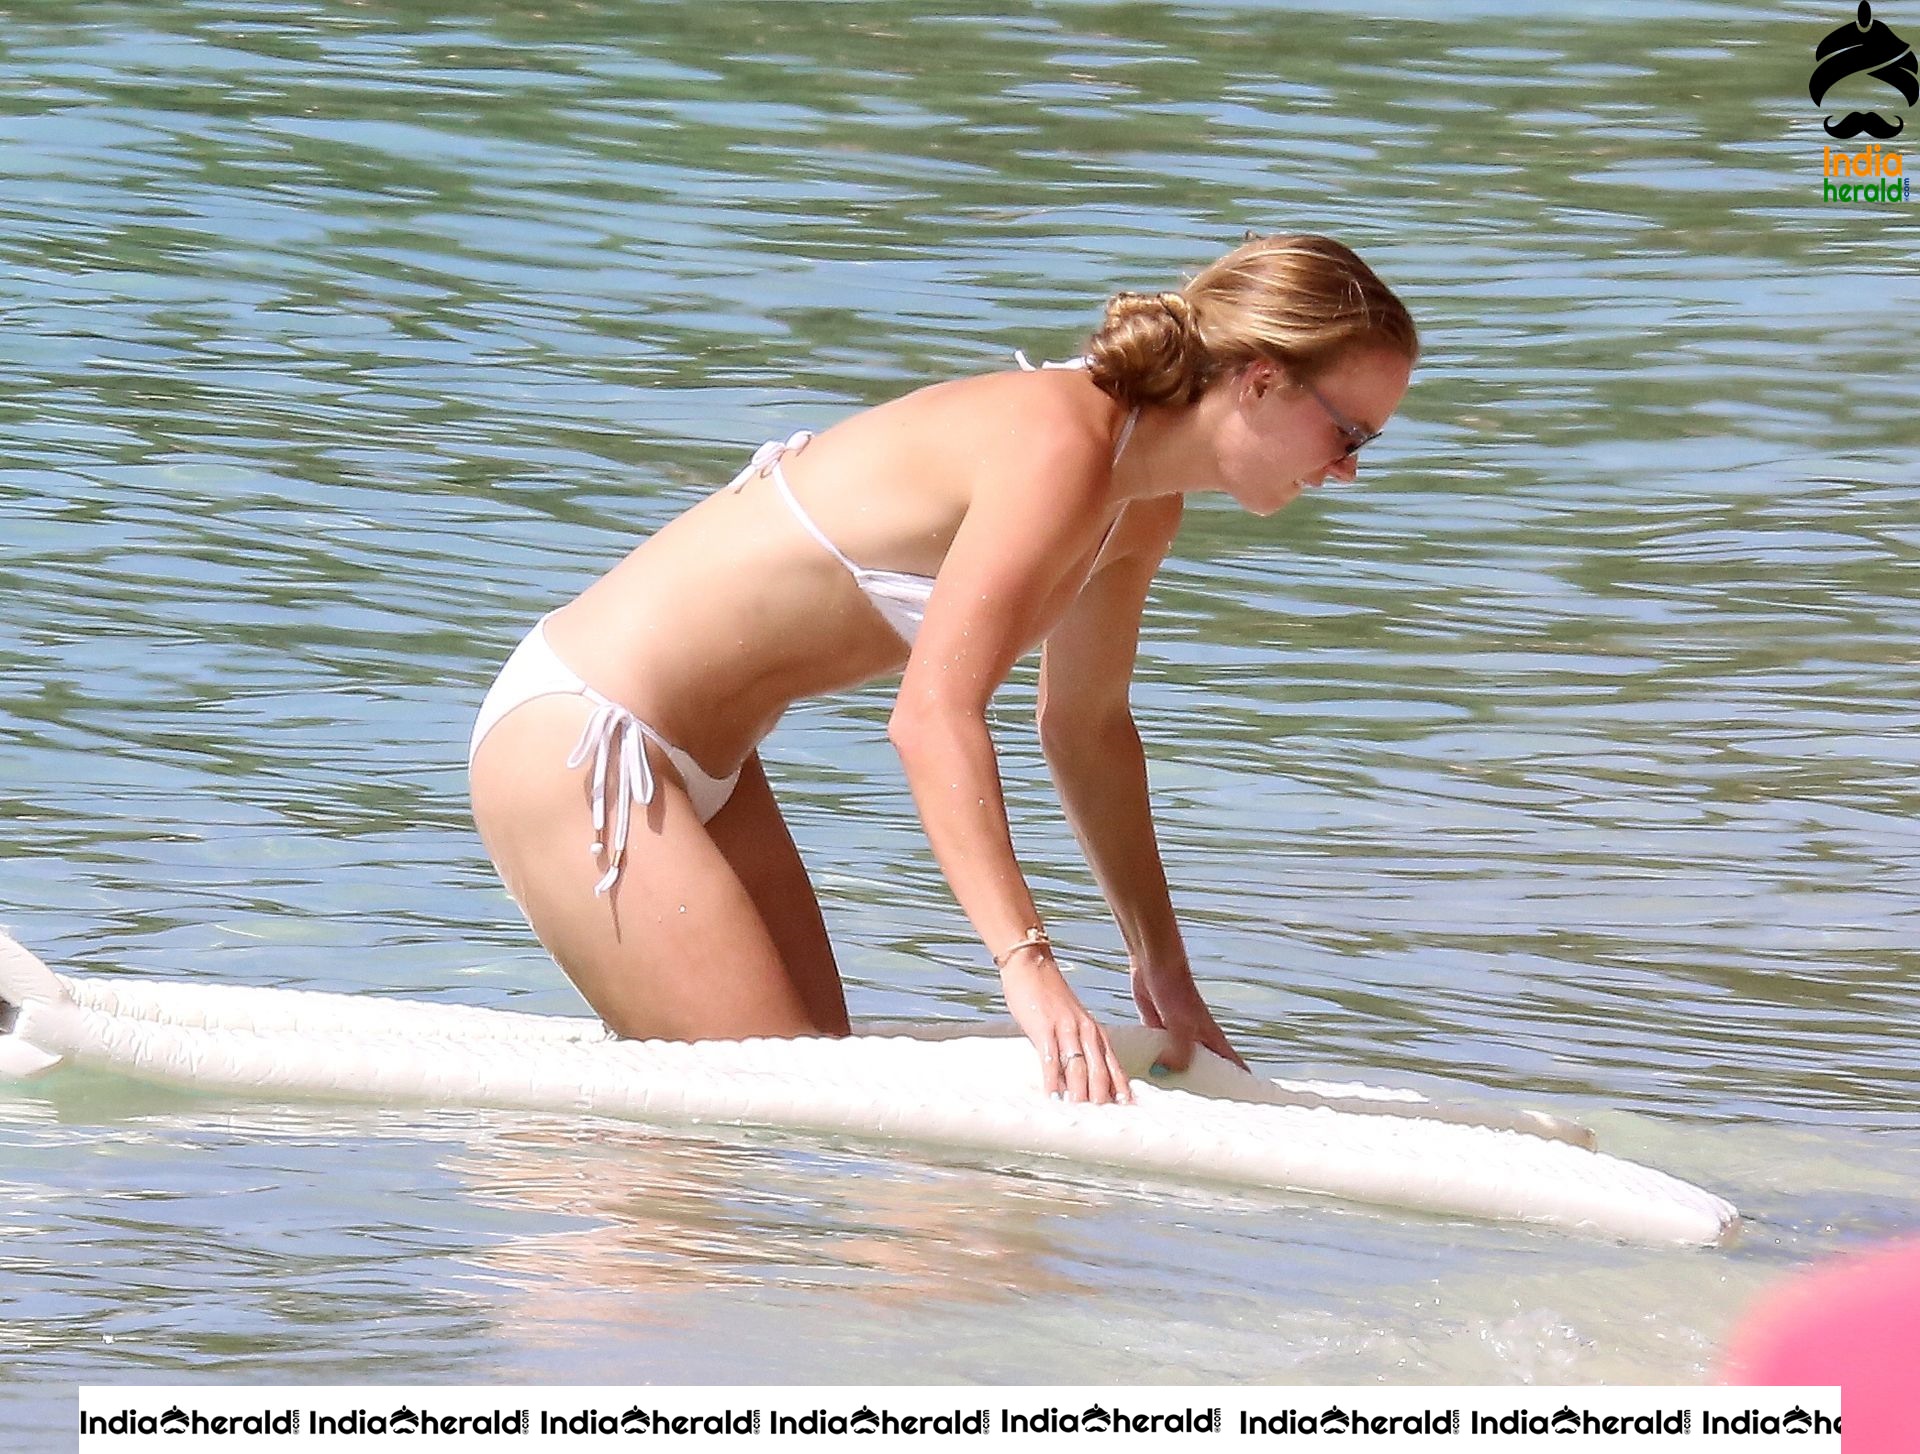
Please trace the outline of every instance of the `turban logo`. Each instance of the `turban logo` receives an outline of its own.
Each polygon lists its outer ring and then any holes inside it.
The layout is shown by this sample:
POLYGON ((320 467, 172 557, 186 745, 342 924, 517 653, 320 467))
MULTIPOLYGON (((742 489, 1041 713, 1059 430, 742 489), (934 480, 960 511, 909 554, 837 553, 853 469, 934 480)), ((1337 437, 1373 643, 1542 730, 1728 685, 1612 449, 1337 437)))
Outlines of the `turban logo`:
MULTIPOLYGON (((1912 49, 1881 20, 1874 19, 1867 0, 1860 0, 1855 23, 1842 25, 1823 38, 1815 49, 1816 65, 1809 82, 1810 97, 1817 106, 1837 82, 1862 72, 1897 89, 1910 106, 1920 100, 1920 66, 1912 49)), ((1864 133, 1884 141, 1900 134, 1905 124, 1901 117, 1889 122, 1876 112, 1853 111, 1838 121, 1830 117, 1823 123, 1828 134, 1842 140, 1864 133)))

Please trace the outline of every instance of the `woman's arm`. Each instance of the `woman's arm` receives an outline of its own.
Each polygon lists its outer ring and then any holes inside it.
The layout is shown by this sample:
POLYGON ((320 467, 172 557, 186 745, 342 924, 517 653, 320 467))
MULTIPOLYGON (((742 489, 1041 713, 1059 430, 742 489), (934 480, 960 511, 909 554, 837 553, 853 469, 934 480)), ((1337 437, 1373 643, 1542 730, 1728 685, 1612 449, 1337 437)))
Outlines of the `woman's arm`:
POLYGON ((1175 1071, 1187 1067, 1195 1041, 1243 1065, 1217 1026, 1197 990, 1177 924, 1152 820, 1145 757, 1128 701, 1140 619, 1151 581, 1179 525, 1180 501, 1177 497, 1134 505, 1124 552, 1097 574, 1049 636, 1042 655, 1038 720, 1042 745, 1068 817, 1127 945, 1136 1000, 1146 1024, 1169 1030, 1175 1043, 1164 1059, 1175 1071))
POLYGON ((889 722, 889 736, 899 753, 931 846, 962 908, 989 951, 1003 958, 1000 975, 1010 1011, 1041 1056, 1045 1089, 1080 1101, 1130 1100, 1126 1077, 1097 1023, 1086 1013, 1045 945, 1004 953, 1042 923, 1014 853, 986 710, 992 694, 1078 583, 1110 510, 1103 440, 1061 432, 1024 442, 1018 468, 992 471, 980 481, 939 574, 889 722))

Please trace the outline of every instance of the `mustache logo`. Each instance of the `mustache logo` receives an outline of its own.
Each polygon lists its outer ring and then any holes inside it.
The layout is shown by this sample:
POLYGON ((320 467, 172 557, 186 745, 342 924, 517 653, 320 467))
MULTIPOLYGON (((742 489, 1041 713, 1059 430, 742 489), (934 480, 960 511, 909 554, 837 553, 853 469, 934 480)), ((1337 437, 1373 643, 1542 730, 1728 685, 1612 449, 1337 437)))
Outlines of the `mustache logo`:
MULTIPOLYGON (((1809 82, 1810 97, 1817 106, 1838 81, 1863 73, 1898 90, 1909 106, 1920 102, 1920 64, 1910 46, 1882 21, 1874 18, 1868 0, 1860 0, 1854 23, 1840 26, 1823 38, 1814 51, 1817 63, 1809 82)), ((1823 125, 1830 135, 1844 140, 1864 133, 1882 141, 1898 135, 1905 127, 1901 117, 1889 122, 1875 111, 1852 111, 1837 121, 1829 117, 1823 125)))
POLYGON ((1887 140, 1897 136, 1904 130, 1904 120, 1900 117, 1889 123, 1876 112, 1851 112, 1837 121, 1829 117, 1824 123, 1824 129, 1832 136, 1839 139, 1848 139, 1864 133, 1877 140, 1887 140))

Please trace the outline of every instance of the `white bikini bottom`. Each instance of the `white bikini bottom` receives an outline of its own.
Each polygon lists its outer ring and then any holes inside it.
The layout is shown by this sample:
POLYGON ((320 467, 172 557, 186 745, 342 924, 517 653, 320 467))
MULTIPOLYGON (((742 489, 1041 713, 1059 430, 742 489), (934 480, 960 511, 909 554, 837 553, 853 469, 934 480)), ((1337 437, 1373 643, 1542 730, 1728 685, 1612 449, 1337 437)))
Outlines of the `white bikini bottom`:
POLYGON ((740 768, 721 778, 708 772, 684 750, 671 743, 626 708, 592 688, 560 659, 546 638, 544 617, 515 648, 482 702, 469 744, 469 768, 485 736, 515 708, 545 695, 581 696, 595 707, 566 763, 572 769, 592 762, 593 853, 606 852, 610 867, 596 886, 596 894, 605 894, 618 879, 629 835, 632 803, 649 804, 655 793, 655 778, 644 744, 656 746, 680 776, 700 822, 707 822, 727 803, 738 781, 740 768), (608 817, 614 821, 611 839, 605 837, 608 817))

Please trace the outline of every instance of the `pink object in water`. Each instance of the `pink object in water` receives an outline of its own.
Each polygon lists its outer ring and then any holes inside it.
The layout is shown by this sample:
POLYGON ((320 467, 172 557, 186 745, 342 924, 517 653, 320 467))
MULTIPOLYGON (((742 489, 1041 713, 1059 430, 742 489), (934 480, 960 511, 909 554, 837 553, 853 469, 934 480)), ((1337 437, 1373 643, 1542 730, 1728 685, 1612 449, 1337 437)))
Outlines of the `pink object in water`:
POLYGON ((1761 1298, 1738 1325, 1726 1354, 1722 1381, 1731 1384, 1783 1386, 1841 1386, 1843 1414, 1842 1448, 1849 1454, 1913 1454, 1920 1449, 1920 1238, 1831 1259, 1806 1271, 1761 1298))

